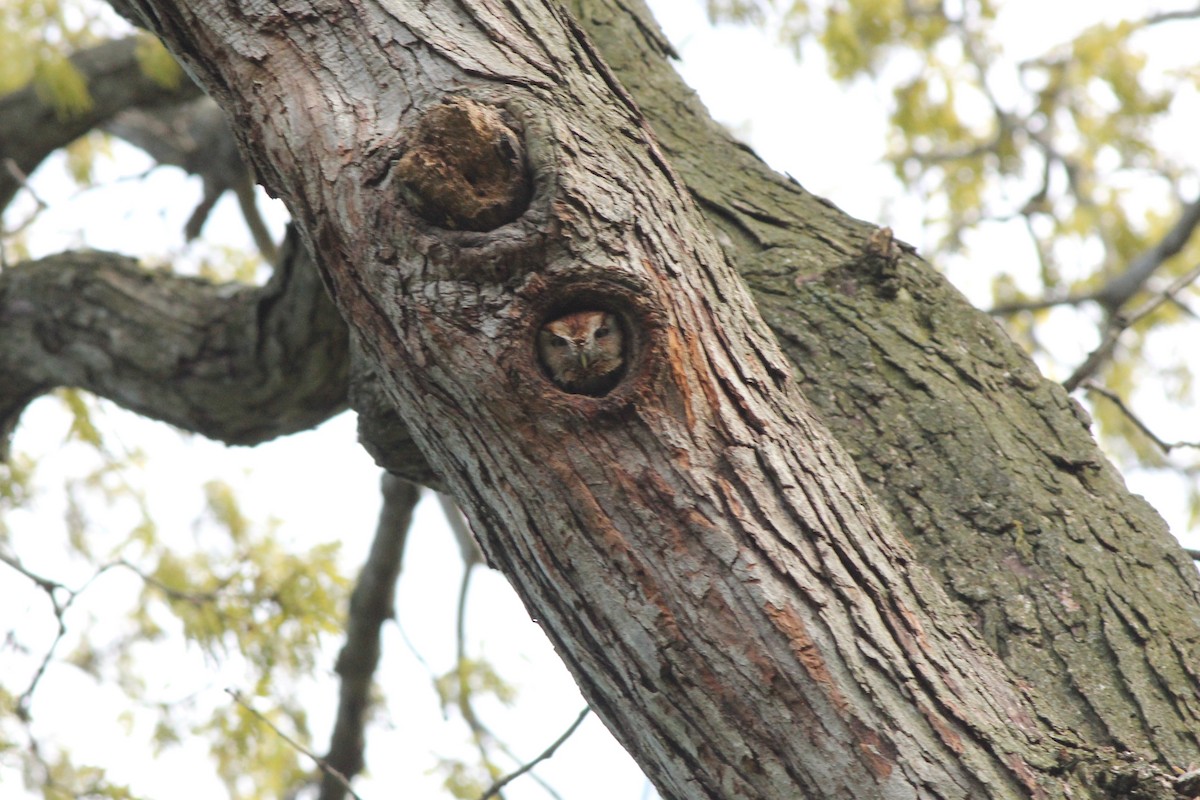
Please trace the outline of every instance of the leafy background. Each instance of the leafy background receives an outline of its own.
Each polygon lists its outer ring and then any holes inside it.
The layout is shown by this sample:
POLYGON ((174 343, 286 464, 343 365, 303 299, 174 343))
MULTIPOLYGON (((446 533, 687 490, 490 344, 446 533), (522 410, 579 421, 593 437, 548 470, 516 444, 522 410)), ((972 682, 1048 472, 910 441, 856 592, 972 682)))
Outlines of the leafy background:
MULTIPOLYGON (((1200 498, 1195 378, 1197 236, 1200 206, 1194 141, 1200 114, 1196 41, 1200 11, 1183 3, 1099 2, 1054 13, 1046 2, 884 0, 660 2, 654 8, 682 56, 681 69, 721 119, 781 170, 860 217, 891 225, 982 308, 991 309, 1052 379, 1075 382, 1103 445, 1133 485, 1161 509, 1185 543, 1196 543, 1200 498), (1082 376, 1079 367, 1108 338, 1111 354, 1082 376)), ((230 449, 164 428, 77 391, 63 390, 37 402, 23 418, 13 457, 0 471, 0 602, 6 636, 0 647, 0 787, 5 797, 304 797, 313 766, 298 747, 323 752, 337 694, 332 674, 354 575, 364 558, 379 507, 378 472, 354 443, 353 420, 344 415, 316 431, 248 451, 230 449)), ((584 704, 549 647, 501 578, 464 562, 435 503, 423 502, 407 547, 394 624, 386 632, 362 796, 479 797, 492 782, 530 759, 569 727, 584 704)), ((201 193, 198 180, 98 131, 80 139, 40 169, 3 217, 3 265, 81 245, 137 254, 151 267, 222 280, 262 281, 268 273, 232 201, 219 203, 199 240, 186 242, 182 233, 201 193)), ((106 6, 91 0, 8 0, 0 6, 0 96, 32 83, 65 119, 90 104, 86 85, 66 55, 129 30, 106 6)), ((506 797, 650 797, 653 791, 593 717, 546 764, 506 789, 506 797)), ((138 50, 144 71, 166 84, 183 79, 173 60, 148 36, 138 50)), ((262 200, 276 238, 285 214, 262 200)))

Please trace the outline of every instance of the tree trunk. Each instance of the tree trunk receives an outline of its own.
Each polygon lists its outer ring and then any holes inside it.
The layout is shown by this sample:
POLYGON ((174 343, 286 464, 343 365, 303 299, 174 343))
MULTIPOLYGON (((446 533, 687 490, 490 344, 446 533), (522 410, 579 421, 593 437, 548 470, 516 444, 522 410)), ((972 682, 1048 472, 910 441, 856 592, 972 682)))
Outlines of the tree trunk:
POLYGON ((891 290, 873 291, 857 265, 870 229, 771 171, 711 119, 666 60, 669 50, 641 3, 577 0, 570 4, 641 108, 727 249, 800 377, 802 389, 939 584, 971 614, 985 639, 1025 685, 1036 686, 1044 714, 1091 742, 1142 753, 1182 768, 1197 760, 1200 741, 1197 666, 1200 661, 1200 594, 1195 569, 1155 511, 1130 491, 1090 437, 1088 417, 1057 383, 1044 380, 1030 360, 987 316, 974 309, 927 264, 905 257, 891 290))
MULTIPOLYGON (((332 294, 425 457, 467 511, 487 558, 506 573, 562 654, 588 699, 668 798, 1112 797, 1108 756, 1065 731, 1181 763, 1196 752, 1195 645, 1200 624, 1195 576, 1142 505, 1127 497, 1063 393, 1045 383, 988 319, 981 319, 912 255, 738 155, 695 109, 679 119, 699 136, 664 128, 661 148, 641 112, 580 29, 552 3, 508 2, 501 13, 486 2, 229 4, 212 0, 137 0, 138 11, 227 110, 261 179, 287 202, 321 266, 332 294), (539 361, 535 341, 545 321, 586 309, 615 313, 626 339, 624 367, 616 387, 601 396, 564 392, 539 361), (702 157, 701 142, 746 170, 734 181, 702 157), (733 258, 767 296, 758 312, 733 269, 733 258), (957 597, 977 606, 983 638, 928 570, 957 597), (714 237, 692 197, 723 222, 714 237), (1121 684, 1123 693, 1089 687, 1091 675, 1121 684), (782 355, 762 316, 777 329, 798 371, 782 355), (996 654, 1007 649, 1018 663, 1015 679, 996 654), (1067 663, 1068 679, 1048 678, 1053 662, 1067 663), (816 405, 846 445, 835 442, 812 407, 816 405)), ((649 70, 662 68, 662 46, 647 21, 605 52, 656 122, 664 89, 657 72, 630 73, 629 47, 647 47, 649 70)), ((1173 796, 1165 770, 1120 774, 1142 797, 1173 796)), ((628 26, 638 19, 596 3, 585 16, 602 32, 604 14, 628 26)))

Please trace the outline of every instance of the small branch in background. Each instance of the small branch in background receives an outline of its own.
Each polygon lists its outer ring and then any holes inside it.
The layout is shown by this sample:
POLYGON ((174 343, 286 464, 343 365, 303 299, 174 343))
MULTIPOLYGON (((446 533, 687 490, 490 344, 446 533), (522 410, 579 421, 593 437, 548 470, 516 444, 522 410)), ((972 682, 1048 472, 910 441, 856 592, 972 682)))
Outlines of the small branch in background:
POLYGON ((194 593, 184 592, 169 586, 151 575, 147 574, 131 562, 121 558, 116 561, 113 566, 119 566, 131 572, 148 585, 160 591, 170 599, 188 603, 196 606, 216 601, 220 590, 226 588, 231 581, 229 577, 218 582, 218 589, 210 592, 202 593, 194 593))
POLYGON ((66 633, 65 615, 77 598, 99 577, 118 563, 103 564, 79 589, 71 589, 63 584, 35 573, 24 567, 16 557, 0 552, 0 561, 27 578, 45 592, 52 605, 58 628, 55 637, 47 649, 28 686, 17 698, 15 706, 15 715, 26 724, 30 720, 29 709, 33 695, 46 671, 53 656, 66 633), (65 599, 60 599, 59 593, 65 593, 65 599))
POLYGON ((439 492, 437 496, 443 512, 459 546, 464 568, 457 602, 456 619, 456 657, 458 684, 458 704, 459 710, 468 726, 484 767, 496 778, 497 770, 493 763, 488 745, 496 739, 479 719, 473 707, 466 649, 466 605, 473 568, 483 560, 461 512, 451 497, 439 492))
POLYGON ((1086 380, 1092 377, 1110 356, 1123 332, 1156 310, 1165 303, 1174 299, 1177 294, 1200 277, 1200 263, 1170 283, 1163 291, 1129 315, 1113 314, 1101 342, 1063 384, 1068 392, 1074 391, 1086 380))
POLYGON ((464 516, 453 498, 442 492, 437 492, 436 495, 457 542, 459 546, 465 568, 469 570, 473 566, 484 562, 484 558, 468 525, 464 516))
POLYGON ((314 762, 324 774, 331 776, 341 784, 345 792, 357 800, 363 800, 352 789, 346 777, 333 767, 324 759, 309 750, 283 732, 266 717, 250 705, 239 691, 228 688, 224 690, 240 705, 266 725, 277 735, 297 751, 306 756, 314 762))
POLYGON ((1148 16, 1142 21, 1142 25, 1147 26, 1151 26, 1177 20, 1187 20, 1200 18, 1200 9, 1193 9, 1191 10, 1185 10, 1161 12, 1155 13, 1148 16))
POLYGON ((563 743, 572 736, 584 720, 590 711, 590 707, 585 707, 566 731, 539 755, 513 772, 494 783, 478 800, 485 800, 497 796, 502 788, 520 776, 528 772, 539 763, 550 758, 563 743))
POLYGON ((253 180, 247 180, 231 187, 255 245, 266 262, 274 268, 279 258, 279 248, 273 240, 260 211, 257 204, 257 197, 253 180))
POLYGON ((381 654, 380 632, 383 624, 394 616, 395 587, 401 569, 404 547, 421 490, 414 484, 385 472, 381 480, 383 501, 374 541, 351 596, 345 643, 334 667, 341 681, 337 714, 325 763, 332 769, 322 779, 318 800, 342 800, 349 788, 347 781, 364 768, 365 726, 370 703, 370 690, 381 654))
POLYGON ((188 242, 198 237, 218 200, 227 192, 233 193, 257 248, 268 263, 274 265, 278 256, 278 250, 257 207, 253 174, 243 161, 225 114, 210 97, 203 97, 186 103, 152 108, 136 108, 123 111, 103 126, 105 130, 142 149, 160 164, 176 166, 202 179, 204 195, 187 222, 184 233, 188 242))
POLYGON ((1058 297, 1047 297, 1025 301, 1019 301, 997 305, 987 310, 986 313, 993 316, 1005 316, 1023 312, 1036 311, 1064 305, 1077 306, 1096 299, 1095 293, 1086 293, 1088 294, 1070 295, 1058 297))
MULTIPOLYGON (((499 793, 503 786, 517 776, 525 773, 546 756, 540 757, 507 778, 500 777, 498 768, 494 765, 489 748, 494 747, 519 765, 523 762, 479 719, 472 702, 472 691, 466 645, 466 606, 473 567, 486 562, 464 517, 453 498, 439 491, 437 495, 445 516, 459 545, 464 568, 458 599, 456 617, 456 657, 458 684, 458 708, 469 728, 483 764, 496 782, 485 797, 497 796, 504 800, 499 793)), ((541 786, 554 800, 561 800, 560 795, 546 782, 536 774, 530 773, 529 777, 541 786)), ((578 720, 562 738, 566 738, 579 725, 578 720)), ((549 753, 560 744, 561 740, 552 746, 549 753)))
POLYGON ((456 621, 456 670, 458 681, 458 708, 468 726, 482 763, 495 780, 498 769, 494 766, 488 745, 496 739, 491 732, 479 719, 473 707, 465 639, 465 613, 471 575, 475 564, 465 562, 457 604, 456 621))
POLYGON ((1180 252, 1190 239, 1193 233, 1200 224, 1200 198, 1184 208, 1175 224, 1158 242, 1136 257, 1121 274, 1111 279, 1095 293, 1095 299, 1107 310, 1114 312, 1143 288, 1150 277, 1164 262, 1180 252))
POLYGON ((1200 442, 1179 441, 1175 442, 1167 442, 1154 433, 1127 405, 1116 393, 1090 379, 1083 382, 1082 387, 1086 390, 1103 396, 1115 405, 1133 425, 1155 444, 1165 454, 1169 454, 1172 450, 1182 448, 1195 448, 1200 449, 1200 442))
MULTIPOLYGON (((13 229, 0 229, 0 236, 6 237, 19 233, 31 225, 43 211, 49 208, 48 204, 42 199, 28 182, 28 177, 20 168, 16 161, 11 158, 6 158, 1 162, 4 170, 15 181, 17 186, 27 192, 35 203, 35 207, 26 220, 16 224, 13 229)), ((0 258, 0 267, 8 266, 7 257, 0 258)))
POLYGON ((1093 301, 1110 312, 1114 312, 1144 287, 1151 275, 1167 260, 1180 252, 1200 223, 1200 198, 1185 207, 1176 223, 1158 242, 1136 257, 1125 270, 1108 281, 1098 289, 1085 293, 1075 294, 1002 304, 992 308, 987 313, 1000 316, 1027 311, 1035 311, 1062 305, 1074 306, 1093 301))
MULTIPOLYGON (((1166 261, 1180 252, 1200 225, 1200 197, 1183 208, 1179 218, 1160 240, 1133 259, 1123 271, 1109 279, 1104 285, 1094 291, 1001 304, 987 311, 991 315, 1001 316, 1027 311, 1035 311, 1062 305, 1076 306, 1088 302, 1095 302, 1116 318, 1120 307, 1145 287, 1147 281, 1166 261)), ((1028 222, 1030 210, 1039 196, 1035 194, 1022 212, 1028 222)), ((1033 241, 1038 241, 1032 227, 1027 224, 1033 241)), ((1039 245, 1039 257, 1043 255, 1039 245)))

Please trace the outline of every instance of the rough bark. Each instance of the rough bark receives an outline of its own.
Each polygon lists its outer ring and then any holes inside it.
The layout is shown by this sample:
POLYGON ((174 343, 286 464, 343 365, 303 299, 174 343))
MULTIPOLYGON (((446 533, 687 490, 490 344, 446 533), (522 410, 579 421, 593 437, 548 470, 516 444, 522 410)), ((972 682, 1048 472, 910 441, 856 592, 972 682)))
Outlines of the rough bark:
POLYGON ((286 246, 274 278, 262 287, 220 285, 145 269, 130 258, 95 252, 66 253, 0 272, 0 452, 1 456, 22 409, 37 396, 57 386, 81 387, 132 410, 230 444, 252 444, 312 427, 345 408, 349 366, 347 329, 328 299, 309 255, 293 244, 286 246))
POLYGON ((1200 651, 1200 590, 1195 569, 1152 508, 1128 489, 1089 435, 1087 414, 1056 384, 1047 380, 991 319, 976 310, 926 264, 905 251, 883 291, 859 255, 872 229, 774 173, 714 122, 667 62, 668 48, 640 1, 578 0, 570 4, 651 122, 659 140, 735 259, 761 311, 801 377, 803 391, 940 584, 970 612, 986 640, 1024 682, 1033 686, 1058 723, 1090 741, 1144 754, 1184 768, 1200 756, 1200 702, 1196 697, 1200 651))
MULTIPOLYGON (((1061 769, 1052 729, 1040 727, 1029 704, 931 581, 815 418, 739 282, 633 105, 576 27, 553 7, 512 2, 503 16, 477 5, 290 4, 286 7, 145 1, 137 7, 231 113, 262 177, 288 203, 325 267, 336 302, 356 330, 415 440, 469 513, 488 558, 505 571, 561 651, 591 701, 668 797, 999 797, 1085 795, 1089 789, 1061 769), (505 112, 525 144, 535 188, 532 204, 519 219, 492 231, 466 232, 453 213, 432 225, 405 207, 397 163, 450 95, 505 112), (602 399, 563 393, 548 381, 534 360, 533 335, 552 313, 596 306, 620 315, 633 339, 625 379, 602 399)), ((887 237, 876 250, 847 248, 864 291, 892 293, 903 281, 887 237)))
MULTIPOLYGON (((1182 765, 1196 758, 1196 662, 1199 625, 1195 574, 1154 514, 1139 499, 1131 497, 1092 442, 1077 406, 1056 387, 1044 380, 991 322, 972 310, 927 267, 906 253, 898 259, 872 254, 866 244, 872 229, 773 174, 709 120, 664 61, 669 49, 639 3, 581 0, 575 9, 611 65, 653 123, 664 150, 713 225, 727 256, 735 261, 754 292, 759 307, 798 370, 804 393, 849 452, 918 554, 950 594, 968 607, 985 638, 1025 683, 1037 687, 1037 712, 1053 727, 1072 729, 1093 742, 1182 765)), ((358 197, 353 179, 394 151, 396 131, 418 117, 410 104, 428 90, 451 91, 474 83, 462 73, 490 73, 512 53, 513 23, 483 16, 489 36, 460 51, 453 44, 471 36, 447 27, 454 14, 430 5, 428 19, 408 18, 414 35, 387 40, 392 20, 372 17, 375 44, 353 43, 353 47, 392 48, 384 54, 363 54, 366 77, 374 76, 375 86, 351 85, 347 74, 341 98, 328 96, 308 72, 318 69, 313 58, 284 46, 288 63, 299 64, 297 75, 321 102, 317 103, 318 124, 307 138, 303 119, 288 119, 273 127, 264 117, 290 106, 280 99, 288 92, 269 82, 264 94, 247 93, 239 106, 237 73, 253 72, 256 62, 265 74, 280 75, 274 44, 311 30, 315 41, 333 41, 331 31, 320 29, 312 7, 300 3, 285 9, 301 20, 253 16, 258 33, 236 31, 236 22, 213 16, 204 31, 179 28, 177 46, 193 50, 197 64, 205 63, 232 81, 213 90, 239 112, 241 133, 262 145, 262 136, 293 136, 251 150, 264 165, 277 164, 269 182, 291 200, 320 252, 334 255, 331 272, 369 273, 374 254, 360 241, 347 241, 347 230, 363 220, 383 220, 372 197, 358 197), (393 70, 437 60, 415 40, 422 37, 463 71, 444 66, 425 75, 428 85, 407 86, 393 70), (335 190, 305 185, 316 180, 309 168, 344 183, 335 190), (414 62, 404 63, 408 47, 415 49, 414 62), (354 98, 352 110, 336 105, 354 98), (305 173, 289 176, 281 174, 293 169, 305 173), (315 217, 328 214, 324 226, 315 217), (229 34, 231 49, 221 42, 229 34), (268 103, 255 112, 255 102, 268 103)), ((487 445, 478 430, 449 442, 431 443, 458 472, 460 498, 464 474, 475 489, 473 510, 478 528, 485 515, 494 558, 511 557, 510 569, 548 573, 531 576, 538 602, 558 606, 565 619, 554 620, 558 637, 585 635, 573 641, 576 671, 634 668, 637 659, 627 659, 602 623, 616 625, 602 602, 593 614, 586 586, 576 594, 572 582, 613 579, 597 561, 571 561, 568 557, 581 534, 557 523, 533 531, 504 531, 505 526, 530 519, 526 490, 551 502, 568 502, 587 480, 610 481, 613 468, 586 463, 595 452, 630 454, 613 443, 599 445, 590 438, 595 426, 628 428, 627 420, 599 401, 577 399, 565 406, 555 405, 544 419, 520 419, 519 435, 537 439, 538 429, 550 433, 553 476, 510 481, 520 459, 501 456, 478 459, 471 452, 487 445), (599 641, 612 649, 604 663, 592 663, 606 653, 599 641), (555 579, 570 591, 557 598, 555 579), (490 500, 502 508, 481 511, 490 500)), ((461 394, 463 371, 475 370, 495 353, 487 346, 513 336, 513 319, 496 319, 510 285, 501 285, 504 278, 529 280, 529 275, 566 276, 551 292, 582 283, 603 272, 603 264, 594 263, 595 270, 554 270, 554 258, 596 259, 596 245, 610 248, 599 261, 629 255, 631 244, 586 228, 587 220, 570 219, 558 230, 549 225, 531 226, 546 237, 532 246, 522 239, 529 226, 507 240, 501 235, 451 236, 415 222, 416 234, 394 233, 399 253, 430 244, 431 276, 407 272, 409 295, 417 286, 455 296, 442 298, 460 303, 458 320, 469 330, 456 329, 446 306, 441 321, 424 309, 429 334, 444 334, 432 345, 401 321, 393 327, 379 321, 372 349, 378 362, 388 336, 418 341, 427 360, 420 370, 434 373, 426 384, 421 376, 388 375, 393 396, 436 388, 451 405, 443 412, 451 424, 479 412, 485 416, 495 410, 472 391, 461 394), (488 262, 500 242, 525 263, 497 265, 488 262), (470 302, 481 297, 493 305, 477 316, 482 330, 470 330, 470 302), (477 266, 484 276, 455 274, 449 282, 439 270, 451 269, 457 261, 465 271, 477 266), (459 358, 444 357, 444 348, 467 342, 459 358), (453 386, 454 395, 444 389, 447 379, 453 386), (561 241, 572 234, 578 241, 561 241)), ((671 569, 657 574, 662 540, 645 542, 618 524, 612 528, 622 534, 594 547, 612 559, 613 570, 633 575, 629 596, 661 608, 687 600, 669 592, 655 597, 646 587, 671 569)), ((553 107, 559 100, 549 84, 557 77, 540 68, 567 53, 548 43, 544 50, 514 48, 527 63, 500 74, 513 90, 528 91, 553 107)), ((586 192, 594 176, 584 176, 577 186, 539 187, 544 202, 547 192, 562 192, 556 199, 583 197, 573 211, 600 209, 608 225, 645 234, 646 227, 630 226, 631 211, 616 200, 605 207, 599 198, 624 197, 620 192, 586 192)), ((681 736, 692 749, 664 755, 635 731, 623 736, 644 759, 724 760, 730 753, 687 733, 681 736)), ((1078 792, 1099 792, 1141 769, 1135 757, 1111 773, 1102 758, 1063 780, 1084 780, 1094 784, 1078 792)), ((394 441, 402 447, 411 443, 404 431, 387 423, 391 412, 376 402, 363 404, 376 409, 363 430, 385 444, 374 449, 385 457, 394 441)), ((660 666, 671 667, 645 680, 676 681, 682 657, 659 640, 660 666)), ((653 416, 650 393, 633 393, 621 413, 645 419, 653 416)), ((729 694, 729 708, 708 720, 752 717, 753 703, 729 694)), ((701 617, 673 630, 675 642, 692 640, 678 632, 727 619, 710 605, 701 617)), ((611 174, 622 174, 619 166, 595 153, 607 146, 608 131, 587 142, 588 153, 611 174)), ((618 677, 608 678, 591 676, 593 697, 626 690, 618 677)), ((638 725, 638 710, 616 707, 604 712, 610 723, 638 725)), ((1151 791, 1166 785, 1153 773, 1143 780, 1135 775, 1122 791, 1151 791)), ((728 653, 719 653, 705 677, 712 682, 728 678, 731 693, 738 681, 718 668, 728 653)), ((558 506, 594 523, 604 504, 595 498, 591 507, 558 506)), ((652 438, 639 439, 629 470, 657 462, 641 450, 652 438)), ((429 465, 403 454, 392 461, 428 477, 429 465)), ((662 711, 661 701, 672 694, 634 700, 649 703, 650 713, 678 714, 682 706, 662 711)), ((797 725, 775 715, 747 722, 743 727, 797 725)), ((706 474, 722 474, 716 460, 688 479, 701 490, 706 474)), ((708 796, 702 791, 725 792, 715 785, 686 786, 678 796, 708 796)), ((765 503, 744 473, 729 483, 765 503)), ((896 572, 880 572, 881 580, 904 582, 907 563, 900 563, 896 572)), ((636 117, 624 118, 626 135, 635 140, 642 135, 636 117)), ((674 228, 682 241, 692 242, 694 219, 674 228)), ((697 586, 698 579, 713 580, 705 571, 670 579, 697 586)), ((687 521, 675 526, 665 517, 656 532, 687 531, 687 521)), ((715 639, 740 633, 732 624, 726 629, 700 632, 715 639)), ((713 254, 703 246, 695 248, 704 267, 712 267, 713 254)), ((740 397, 736 380, 725 378, 720 389, 740 397)), ((899 754, 875 747, 883 763, 895 763, 899 754)), ((733 517, 756 504, 722 508, 722 515, 733 517)), ((546 459, 545 437, 541 449, 529 450, 534 464, 546 459)), ((362 397, 375 396, 373 381, 364 376, 362 397)), ((345 51, 327 55, 330 64, 345 65, 345 51)), ((412 305, 398 304, 408 313, 419 317, 420 297, 412 305)), ((358 306, 358 321, 371 318, 375 309, 358 306)), ((979 796, 1004 796, 1005 788, 998 784, 979 796)), ((576 42, 571 53, 589 59, 590 53, 576 42)), ((436 397, 426 405, 416 403, 418 417, 437 403, 436 397)), ((1068 759, 1041 774, 1062 770, 1070 774, 1068 759)), ((827 557, 838 549, 822 541, 818 548, 827 557)), ((565 166, 549 177, 558 182, 571 171, 565 166)), ((607 289, 584 290, 582 294, 601 299, 607 289)), ((771 555, 775 552, 760 544, 748 552, 771 555)), ((803 550, 811 564, 823 564, 822 557, 803 550)), ((822 650, 809 652, 820 663, 831 655, 822 650)), ((444 432, 433 428, 423 434, 428 439, 442 437, 444 432)), ((934 618, 943 612, 940 598, 932 601, 934 618)), ((390 357, 404 350, 404 342, 391 344, 390 357)), ((414 371, 402 356, 390 362, 403 364, 402 372, 414 371)), ((668 747, 680 738, 665 737, 656 747, 668 747)), ((968 702, 961 712, 968 718, 976 708, 968 702)), ((639 241, 635 247, 654 249, 655 242, 639 241)), ((386 165, 370 175, 387 179, 386 165)), ((831 578, 826 573, 813 585, 826 586, 831 578)), ((539 375, 517 372, 536 385, 539 375)), ((401 292, 383 291, 381 296, 405 298, 401 292)), ((379 10, 374 6, 355 12, 366 16, 379 10)), ((319 12, 332 14, 345 11, 321 6, 319 12)), ((963 770, 979 773, 968 758, 963 770)), ((596 532, 595 524, 583 524, 579 530, 596 532)), ((686 508, 683 491, 673 501, 686 508)), ((724 578, 729 566, 712 567, 724 578)), ((983 741, 992 732, 972 730, 983 741)), ((641 208, 653 219, 661 210, 641 208)), ((543 380, 538 392, 554 392, 543 380)), ((843 745, 855 738, 831 736, 843 745)), ((192 427, 196 421, 185 417, 179 424, 192 427)), ((857 797, 872 794, 863 784, 857 797)), ((534 131, 534 144, 547 132, 534 131)), ((710 491, 711 498, 722 498, 722 491, 710 491)), ((641 180, 634 172, 621 177, 641 180)), ((641 639, 633 649, 648 647, 641 639)), ((398 190, 389 197, 400 203, 398 190)), ((362 288, 351 284, 349 295, 362 288)), ((871 636, 860 637, 869 647, 871 636)), ((775 702, 788 702, 782 693, 775 702)))

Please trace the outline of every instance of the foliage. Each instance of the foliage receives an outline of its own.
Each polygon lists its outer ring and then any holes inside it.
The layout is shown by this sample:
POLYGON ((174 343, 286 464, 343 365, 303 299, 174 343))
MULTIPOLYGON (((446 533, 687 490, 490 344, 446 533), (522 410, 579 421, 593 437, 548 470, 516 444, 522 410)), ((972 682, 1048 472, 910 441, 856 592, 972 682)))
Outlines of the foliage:
POLYGON ((89 13, 81 6, 67 0, 18 0, 0 5, 0 93, 8 93, 32 82, 39 93, 64 117, 91 107, 84 79, 66 58, 71 51, 96 40, 92 27, 96 19, 95 11, 89 13))
MULTIPOLYGON (((800 56, 820 47, 832 78, 845 83, 868 80, 891 91, 886 161, 925 210, 926 229, 937 234, 927 256, 954 275, 978 269, 978 259, 1002 241, 1006 252, 1031 254, 999 267, 993 277, 991 302, 1013 335, 1031 351, 1051 377, 1066 378, 1118 315, 1127 315, 1166 284, 1200 265, 1200 238, 1194 235, 1147 278, 1120 292, 1132 266, 1161 243, 1189 205, 1200 200, 1197 167, 1186 128, 1196 109, 1198 64, 1189 40, 1200 11, 1152 12, 1143 4, 1126 4, 1124 19, 1098 18, 1054 41, 1015 26, 1008 11, 1020 3, 989 0, 823 0, 819 2, 772 0, 710 0, 710 14, 715 20, 767 24, 800 56)), ((1188 303, 1197 296, 1193 287, 1124 333, 1115 354, 1095 377, 1133 409, 1176 404, 1169 417, 1180 426, 1191 403, 1192 368, 1186 342, 1200 333, 1188 303)), ((1169 454, 1146 437, 1124 409, 1096 394, 1092 410, 1102 442, 1126 468, 1172 468, 1181 476, 1196 474, 1197 447, 1176 448, 1169 454)), ((1190 504, 1197 507, 1200 494, 1195 478, 1185 479, 1190 504)), ((1018 7, 1023 19, 1048 15, 1018 7)))
MULTIPOLYGON (((1000 234, 1024 242, 1030 257, 991 276, 992 304, 1018 308, 1002 319, 1053 375, 1063 377, 1077 357, 1081 330, 1094 340, 1104 325, 1200 261, 1196 236, 1121 303, 1108 302, 1102 292, 1170 231, 1197 190, 1196 165, 1163 144, 1169 125, 1196 96, 1197 65, 1163 60, 1161 44, 1187 22, 1183 12, 1098 21, 1038 51, 1003 33, 1007 4, 992 0, 704 0, 715 20, 772 27, 799 57, 823 57, 833 78, 844 83, 871 81, 888 89, 887 162, 924 208, 935 239, 931 260, 957 269, 1000 234)), ((347 587, 334 543, 296 552, 275 522, 258 522, 245 512, 229 482, 210 480, 191 537, 160 527, 138 487, 148 467, 140 451, 113 446, 93 399, 75 390, 55 393, 68 420, 64 438, 83 465, 63 482, 61 528, 43 533, 65 555, 50 571, 22 565, 7 520, 36 504, 39 463, 20 452, 0 467, 0 553, 47 597, 47 629, 61 629, 48 646, 11 640, 5 645, 43 663, 48 680, 66 670, 119 690, 130 709, 122 720, 130 726, 147 725, 158 754, 203 737, 232 798, 284 797, 310 775, 298 752, 263 721, 306 746, 312 736, 302 690, 341 627, 347 587), (207 672, 215 682, 238 687, 260 713, 229 699, 163 698, 151 672, 182 661, 207 672), (100 629, 89 601, 94 586, 126 587, 126 607, 100 629)), ((69 0, 13 0, 0 5, 0 95, 31 84, 64 118, 89 108, 90 96, 68 55, 106 34, 112 19, 106 8, 69 0)), ((130 797, 128 788, 39 735, 32 723, 42 701, 40 674, 29 686, 0 685, 0 767, 15 769, 43 797, 130 797)), ((1195 401, 1191 353, 1177 338, 1194 332, 1192 293, 1164 305, 1122 334, 1121 346, 1100 375, 1108 389, 1137 403, 1141 385, 1182 407, 1195 401)), ((454 667, 434 681, 445 714, 458 709, 479 747, 479 759, 441 758, 436 769, 453 797, 479 797, 500 772, 486 751, 488 733, 473 716, 472 699, 511 703, 513 689, 488 663, 460 653, 454 667)), ((1196 473, 1200 463, 1154 445, 1116 404, 1099 399, 1092 410, 1108 448, 1126 462, 1196 473)), ((205 279, 250 281, 261 263, 256 255, 220 249, 197 268, 205 279)), ((81 184, 91 183, 95 161, 108 155, 103 137, 94 135, 70 146, 67 171, 81 184)), ((138 53, 144 71, 167 86, 183 75, 160 46, 146 38, 138 53)), ((1200 491, 1190 478, 1188 500, 1193 520, 1200 520, 1200 491)))
MULTIPOLYGON (((125 724, 152 724, 154 743, 159 752, 196 737, 206 739, 231 796, 240 800, 280 797, 307 779, 309 767, 289 742, 265 729, 261 718, 231 700, 200 702, 194 695, 175 702, 162 699, 162 677, 154 675, 156 663, 189 662, 188 672, 224 677, 249 697, 267 699, 272 709, 264 715, 293 739, 307 745, 311 734, 300 688, 330 649, 329 635, 340 633, 349 587, 337 563, 339 543, 324 543, 299 552, 281 537, 278 523, 259 524, 246 516, 229 484, 213 479, 204 488, 204 504, 193 538, 159 529, 139 488, 147 465, 139 452, 112 450, 94 400, 78 392, 60 392, 70 420, 65 436, 95 468, 66 482, 61 551, 71 555, 52 572, 33 570, 15 559, 6 539, 0 557, 39 582, 50 598, 61 633, 43 654, 9 636, 9 643, 43 662, 30 685, 0 687, 0 754, 8 764, 18 763, 28 786, 48 798, 85 796, 130 798, 127 787, 110 781, 102 767, 76 763, 68 752, 39 734, 33 720, 54 695, 39 685, 70 668, 100 684, 119 688, 129 706, 125 724), (93 596, 101 594, 106 623, 99 634, 93 596), (97 528, 95 520, 127 520, 125 529, 97 528), (120 596, 130 600, 119 622, 112 617, 120 596), (111 582, 117 580, 136 591, 117 592, 111 582), (60 641, 70 645, 70 652, 55 657, 60 641)), ((0 513, 29 505, 31 461, 21 456, 0 469, 0 513)))
POLYGON ((140 68, 145 75, 167 88, 176 88, 184 79, 184 73, 179 64, 160 41, 151 35, 143 33, 139 37, 136 54, 140 68))

